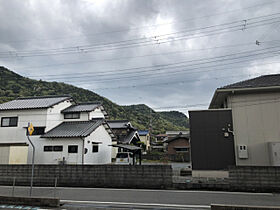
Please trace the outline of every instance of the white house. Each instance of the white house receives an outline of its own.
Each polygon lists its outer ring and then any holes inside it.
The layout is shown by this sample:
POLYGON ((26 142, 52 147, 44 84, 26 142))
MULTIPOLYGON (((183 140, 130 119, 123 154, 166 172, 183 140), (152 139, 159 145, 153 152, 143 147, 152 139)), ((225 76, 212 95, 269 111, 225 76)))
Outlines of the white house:
POLYGON ((35 146, 35 163, 40 164, 57 164, 61 163, 72 164, 104 164, 111 163, 111 149, 112 139, 114 136, 105 119, 107 115, 103 107, 100 103, 94 103, 76 104, 72 98, 68 96, 47 96, 41 97, 20 98, 6 103, 0 104, 0 116, 1 120, 0 135, 0 147, 1 155, 0 163, 15 163, 19 164, 26 163, 31 163, 32 152, 32 148, 26 137, 28 123, 32 123, 34 127, 34 131, 30 138, 35 146))

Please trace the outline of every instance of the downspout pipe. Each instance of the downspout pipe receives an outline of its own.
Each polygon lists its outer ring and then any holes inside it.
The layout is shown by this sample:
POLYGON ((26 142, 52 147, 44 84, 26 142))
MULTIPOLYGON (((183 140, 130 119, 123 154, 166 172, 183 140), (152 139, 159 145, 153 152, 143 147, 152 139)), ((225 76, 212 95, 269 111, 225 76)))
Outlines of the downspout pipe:
POLYGON ((81 138, 82 142, 82 165, 84 165, 84 161, 85 149, 85 139, 83 138, 81 138))

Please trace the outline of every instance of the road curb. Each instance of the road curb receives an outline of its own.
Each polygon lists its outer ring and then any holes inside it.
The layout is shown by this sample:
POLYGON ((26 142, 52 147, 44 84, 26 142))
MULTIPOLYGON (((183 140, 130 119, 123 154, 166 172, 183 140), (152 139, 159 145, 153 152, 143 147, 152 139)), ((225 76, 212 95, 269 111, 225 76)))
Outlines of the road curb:
POLYGON ((216 204, 211 204, 211 210, 280 210, 280 207, 278 206, 269 206, 271 207, 265 206, 259 206, 243 205, 232 205, 216 204))

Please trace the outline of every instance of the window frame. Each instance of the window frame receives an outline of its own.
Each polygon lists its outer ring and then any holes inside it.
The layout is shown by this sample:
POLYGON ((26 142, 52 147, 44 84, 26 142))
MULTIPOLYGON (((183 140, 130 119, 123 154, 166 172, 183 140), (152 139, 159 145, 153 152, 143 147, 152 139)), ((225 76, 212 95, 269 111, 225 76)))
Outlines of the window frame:
POLYGON ((78 152, 78 145, 68 145, 68 153, 77 154, 78 152), (70 147, 75 147, 76 148, 75 151, 70 151, 70 147))
POLYGON ((68 113, 64 113, 64 119, 80 119, 80 112, 70 112, 68 113), (75 118, 74 115, 77 115, 75 118), (68 114, 69 117, 67 117, 68 114))
POLYGON ((62 152, 63 150, 63 145, 54 145, 53 148, 53 152, 62 152), (54 148, 61 148, 61 150, 57 150, 54 148))
POLYGON ((14 116, 16 117, 1 117, 1 127, 18 127, 18 116, 14 116), (3 121, 6 119, 10 120, 8 121, 8 125, 3 125, 3 121), (11 119, 16 119, 16 124, 11 124, 11 119))
POLYGON ((53 146, 49 145, 45 145, 43 148, 43 151, 46 152, 53 152, 53 146), (46 150, 46 148, 51 148, 51 150, 46 150))
POLYGON ((92 153, 98 153, 99 151, 99 144, 92 144, 92 153), (94 150, 94 148, 97 148, 97 150, 94 150))

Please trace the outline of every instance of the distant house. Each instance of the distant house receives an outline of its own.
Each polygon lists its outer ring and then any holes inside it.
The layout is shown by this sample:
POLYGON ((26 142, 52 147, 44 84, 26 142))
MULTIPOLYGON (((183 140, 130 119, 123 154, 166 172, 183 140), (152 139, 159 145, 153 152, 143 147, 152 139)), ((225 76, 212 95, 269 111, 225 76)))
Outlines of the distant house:
POLYGON ((149 130, 138 130, 139 138, 140 136, 140 141, 144 143, 146 146, 146 150, 149 150, 151 145, 150 144, 150 139, 151 139, 150 135, 149 130))
POLYGON ((155 136, 156 143, 157 142, 163 142, 163 141, 168 139, 168 135, 166 134, 159 134, 155 136))
POLYGON ((166 133, 164 134, 166 134, 168 138, 172 138, 178 135, 189 135, 189 131, 166 131, 166 133))
POLYGON ((173 155, 181 153, 188 153, 189 155, 190 149, 189 134, 186 135, 180 134, 174 137, 164 141, 164 142, 166 149, 167 153, 173 155))
POLYGON ((110 127, 114 133, 118 144, 132 144, 136 145, 139 141, 140 143, 140 138, 136 128, 134 128, 128 120, 109 120, 108 123, 110 127))
POLYGON ((280 166, 280 134, 279 130, 280 118, 280 74, 274 75, 266 75, 225 86, 216 90, 213 97, 208 110, 204 110, 190 111, 190 126, 191 148, 192 164, 194 170, 216 170, 227 169, 228 165, 271 166, 280 166))
POLYGON ((165 151, 165 149, 163 145, 163 142, 168 139, 168 136, 165 134, 159 134, 155 136, 155 139, 152 143, 151 141, 151 145, 150 150, 154 151, 163 152, 165 151))
POLYGON ((94 103, 78 104, 69 96, 47 96, 41 97, 20 98, 6 103, 0 104, 0 116, 1 120, 0 135, 0 151, 8 153, 21 154, 21 158, 10 160, 3 158, 4 154, 3 152, 0 162, 5 164, 10 163, 16 163, 20 164, 27 163, 31 163, 32 152, 32 148, 26 137, 27 133, 27 127, 28 123, 32 123, 34 127, 34 131, 30 138, 35 146, 35 163, 40 164, 102 164, 111 163, 111 149, 112 139, 114 136, 105 119, 107 115, 103 107, 100 103, 94 103))

